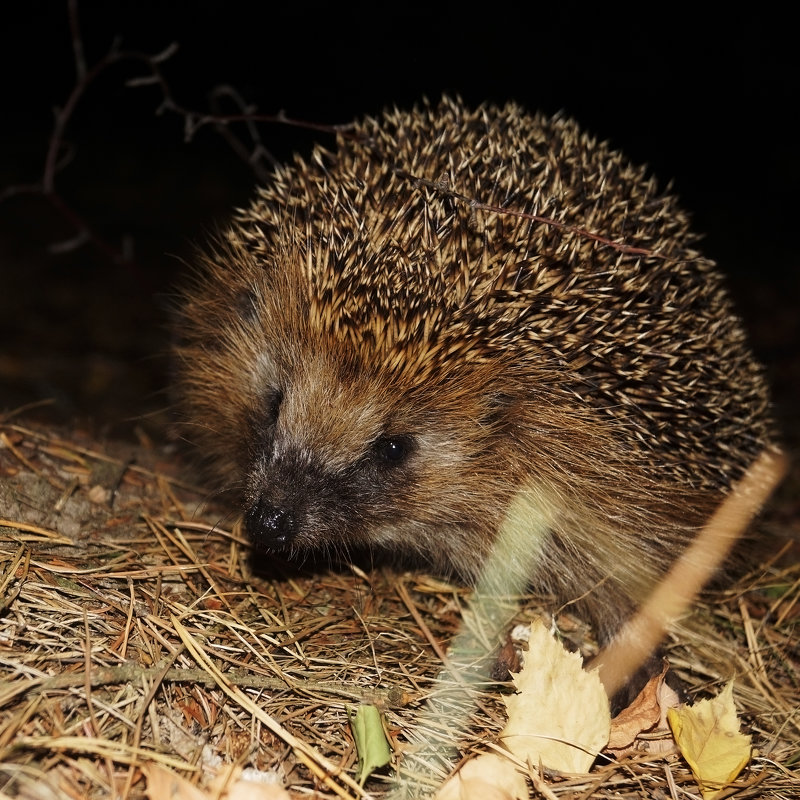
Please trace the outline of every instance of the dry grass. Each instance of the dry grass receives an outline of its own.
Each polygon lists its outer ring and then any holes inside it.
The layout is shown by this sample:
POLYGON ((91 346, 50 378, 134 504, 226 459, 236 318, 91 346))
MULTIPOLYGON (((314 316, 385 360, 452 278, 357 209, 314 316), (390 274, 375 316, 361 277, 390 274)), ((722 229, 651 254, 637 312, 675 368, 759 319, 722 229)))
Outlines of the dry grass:
MULTIPOLYGON (((366 784, 371 795, 400 792, 428 794, 462 757, 486 748, 503 725, 501 694, 507 687, 477 679, 479 665, 491 662, 496 642, 470 615, 467 591, 423 576, 352 568, 321 572, 259 568, 233 519, 203 503, 203 493, 174 479, 174 460, 150 447, 105 446, 72 433, 68 438, 6 421, 0 433, 0 797, 136 798, 147 796, 146 766, 160 763, 203 788, 230 764, 288 787, 293 795, 360 796, 363 792, 353 780, 356 757, 345 707, 366 700, 382 708, 395 751, 394 768, 366 784), (451 663, 446 651, 464 621, 474 645, 469 663, 451 663)), ((735 674, 736 700, 745 729, 753 733, 758 753, 741 779, 738 797, 800 797, 800 646, 798 636, 800 566, 776 557, 728 592, 709 597, 667 642, 671 663, 692 694, 712 693, 735 674)), ((548 788, 560 798, 697 796, 697 788, 684 762, 672 757, 631 759, 598 766, 590 775, 568 780, 548 775, 548 788)), ((509 602, 508 615, 524 621, 541 612, 534 597, 509 602)), ((585 632, 565 614, 559 622, 581 642, 585 632)))

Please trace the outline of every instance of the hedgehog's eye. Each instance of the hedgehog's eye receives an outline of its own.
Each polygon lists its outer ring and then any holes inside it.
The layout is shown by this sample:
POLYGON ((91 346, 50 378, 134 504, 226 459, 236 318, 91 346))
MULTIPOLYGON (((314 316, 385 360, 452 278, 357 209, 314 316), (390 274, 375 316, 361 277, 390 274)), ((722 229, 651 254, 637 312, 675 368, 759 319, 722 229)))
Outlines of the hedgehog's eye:
POLYGON ((388 466, 396 466, 404 462, 413 449, 413 441, 410 436, 401 435, 396 436, 382 436, 375 440, 373 447, 374 452, 381 462, 388 466))

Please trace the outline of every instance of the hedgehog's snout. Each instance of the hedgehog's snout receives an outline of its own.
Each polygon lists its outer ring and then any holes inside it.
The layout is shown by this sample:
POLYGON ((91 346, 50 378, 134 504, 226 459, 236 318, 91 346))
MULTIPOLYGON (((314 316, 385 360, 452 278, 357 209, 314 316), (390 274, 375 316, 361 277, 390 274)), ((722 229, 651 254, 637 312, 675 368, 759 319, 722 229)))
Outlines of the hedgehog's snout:
POLYGON ((329 488, 332 478, 308 449, 291 445, 275 437, 266 451, 257 459, 249 472, 245 494, 244 525, 249 537, 258 549, 275 551, 308 546, 320 529, 310 524, 316 512, 323 510, 329 518, 334 508, 329 488))
POLYGON ((245 512, 244 518, 246 530, 252 541, 264 549, 282 549, 290 545, 295 538, 298 531, 297 516, 293 509, 276 505, 264 494, 260 494, 245 512))

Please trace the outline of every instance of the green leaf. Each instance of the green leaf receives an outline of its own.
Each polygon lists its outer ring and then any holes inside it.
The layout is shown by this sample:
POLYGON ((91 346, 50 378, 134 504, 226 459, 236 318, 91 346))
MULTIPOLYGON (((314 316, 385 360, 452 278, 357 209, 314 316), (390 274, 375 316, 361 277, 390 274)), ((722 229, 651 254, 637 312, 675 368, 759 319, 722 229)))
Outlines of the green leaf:
POLYGON ((363 704, 356 708, 348 707, 347 712, 354 738, 359 765, 357 779, 362 786, 369 775, 377 769, 389 763, 391 759, 391 749, 384 730, 379 710, 376 706, 363 704))

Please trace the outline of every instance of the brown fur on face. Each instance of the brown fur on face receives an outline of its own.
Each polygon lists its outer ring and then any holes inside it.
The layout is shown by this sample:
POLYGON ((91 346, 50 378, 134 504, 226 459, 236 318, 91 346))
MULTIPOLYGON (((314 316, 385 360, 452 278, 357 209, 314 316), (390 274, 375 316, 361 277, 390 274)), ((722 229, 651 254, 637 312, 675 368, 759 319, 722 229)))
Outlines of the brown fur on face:
POLYGON ((438 105, 359 121, 333 154, 317 148, 309 159, 281 169, 201 261, 198 277, 184 294, 176 350, 183 429, 242 498, 248 530, 258 545, 295 554, 311 550, 347 555, 354 548, 380 549, 421 558, 432 566, 475 581, 516 498, 529 498, 528 512, 546 522, 546 539, 517 537, 508 551, 509 572, 520 572, 564 601, 587 593, 586 610, 609 629, 671 560, 772 435, 766 387, 714 266, 699 255, 684 212, 639 168, 584 134, 569 120, 527 115, 517 107, 468 109, 446 98, 438 105), (637 254, 596 240, 586 231, 637 249, 637 254), (540 223, 513 211, 546 217, 558 224, 540 223))

